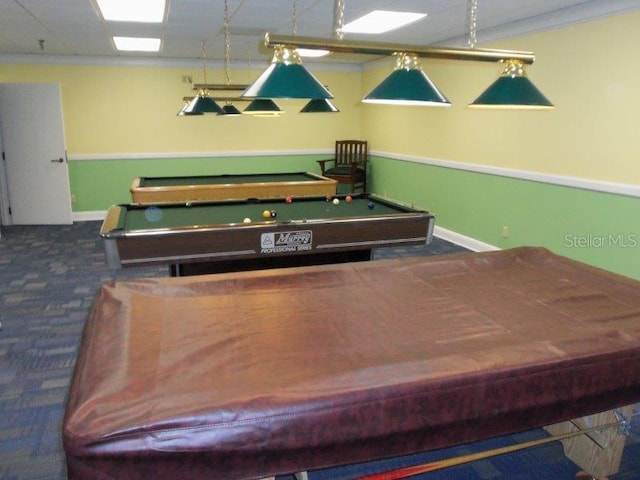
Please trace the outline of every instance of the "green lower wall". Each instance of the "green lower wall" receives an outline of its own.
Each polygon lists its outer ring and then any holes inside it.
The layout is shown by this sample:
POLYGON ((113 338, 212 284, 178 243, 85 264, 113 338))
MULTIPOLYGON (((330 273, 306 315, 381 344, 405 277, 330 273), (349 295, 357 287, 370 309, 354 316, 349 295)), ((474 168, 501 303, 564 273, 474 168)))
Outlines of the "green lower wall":
POLYGON ((279 155, 277 156, 241 156, 194 158, 128 159, 73 160, 69 161, 69 173, 71 193, 75 201, 73 208, 74 213, 107 210, 111 205, 131 202, 129 189, 134 177, 147 176, 203 175, 255 173, 296 172, 307 171, 321 173, 316 160, 330 157, 330 155, 279 155))
MULTIPOLYGON (((373 156, 370 163, 369 191, 424 208, 436 214, 438 226, 500 248, 507 248, 524 245, 543 246, 557 253, 640 280, 640 198, 598 192, 399 160, 373 156), (503 238, 504 226, 509 230, 508 238, 503 238)), ((276 156, 240 156, 197 158, 73 160, 69 162, 71 191, 75 198, 74 212, 102 211, 114 204, 130 202, 129 188, 134 177, 144 176, 311 171, 320 173, 316 160, 329 157, 325 155, 280 155, 276 156)))
POLYGON ((557 253, 640 280, 640 198, 598 192, 466 171, 374 156, 371 160, 370 190, 430 210, 437 216, 436 225, 500 248, 507 248, 524 245, 543 246, 557 253), (504 226, 509 228, 509 238, 502 237, 504 226))

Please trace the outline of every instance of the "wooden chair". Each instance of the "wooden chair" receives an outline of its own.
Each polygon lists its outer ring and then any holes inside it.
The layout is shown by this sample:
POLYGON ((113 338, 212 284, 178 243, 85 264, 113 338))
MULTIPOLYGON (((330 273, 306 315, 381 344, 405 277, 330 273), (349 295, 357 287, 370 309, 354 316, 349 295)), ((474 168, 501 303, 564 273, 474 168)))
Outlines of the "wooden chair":
POLYGON ((357 187, 361 187, 363 192, 366 192, 368 151, 368 142, 356 140, 341 140, 335 142, 335 158, 317 161, 321 166, 322 175, 335 180, 340 184, 350 184, 352 194, 357 187), (333 166, 327 165, 333 162, 333 166))

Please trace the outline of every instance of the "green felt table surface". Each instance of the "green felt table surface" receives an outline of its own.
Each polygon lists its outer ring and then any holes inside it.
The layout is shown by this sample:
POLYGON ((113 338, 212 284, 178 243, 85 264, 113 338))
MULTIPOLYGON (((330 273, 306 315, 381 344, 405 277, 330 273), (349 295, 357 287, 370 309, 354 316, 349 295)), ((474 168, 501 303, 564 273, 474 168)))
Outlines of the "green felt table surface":
POLYGON ((229 224, 242 224, 245 218, 251 219, 252 223, 265 222, 282 222, 372 216, 379 216, 410 213, 416 212, 416 210, 377 199, 363 198, 354 198, 352 202, 346 202, 343 197, 338 205, 324 199, 299 199, 287 204, 283 199, 271 201, 244 202, 195 203, 191 205, 178 204, 147 206, 127 205, 122 211, 117 228, 128 231, 141 230, 189 227, 229 224), (262 215, 265 210, 276 211, 276 218, 266 218, 262 215), (371 201, 373 208, 368 208, 371 201))
POLYGON ((290 182, 321 181, 318 178, 300 171, 300 173, 280 173, 258 174, 218 175, 192 176, 160 177, 141 177, 140 182, 140 187, 166 187, 186 185, 219 185, 230 184, 253 183, 290 182))

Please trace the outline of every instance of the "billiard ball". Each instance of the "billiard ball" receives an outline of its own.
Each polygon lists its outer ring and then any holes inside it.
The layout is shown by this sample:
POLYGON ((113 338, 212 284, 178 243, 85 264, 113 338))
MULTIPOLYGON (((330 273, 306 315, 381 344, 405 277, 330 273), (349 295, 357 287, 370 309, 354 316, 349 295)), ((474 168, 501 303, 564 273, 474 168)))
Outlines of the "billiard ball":
POLYGON ((271 210, 270 212, 270 216, 272 217, 276 217, 277 215, 277 214, 276 210, 271 210))
POLYGON ((285 202, 289 204, 292 203, 293 199, 291 196, 288 196, 285 198, 285 202))
POLYGON ((373 209, 375 205, 374 204, 374 203, 370 201, 367 205, 369 209, 373 209))
POLYGON ((192 206, 192 202, 186 202, 186 207, 189 208, 192 206))
POLYGON ((251 223, 251 219, 249 217, 245 217, 247 218, 244 218, 243 223, 251 223))
POLYGON ((332 200, 333 199, 333 195, 326 195, 326 201, 328 202, 332 200))
POLYGON ((262 214, 263 217, 266 218, 270 218, 271 216, 271 211, 269 210, 264 210, 262 214))
POLYGON ((334 198, 336 199, 333 199, 333 203, 334 205, 338 205, 340 202, 338 198, 334 198))
POLYGON ((348 203, 352 202, 352 197, 349 195, 348 194, 345 198, 345 201, 348 203))
POLYGON ((144 214, 146 219, 151 222, 157 222, 161 220, 163 216, 163 213, 161 209, 157 207, 153 206, 150 207, 146 209, 144 214))

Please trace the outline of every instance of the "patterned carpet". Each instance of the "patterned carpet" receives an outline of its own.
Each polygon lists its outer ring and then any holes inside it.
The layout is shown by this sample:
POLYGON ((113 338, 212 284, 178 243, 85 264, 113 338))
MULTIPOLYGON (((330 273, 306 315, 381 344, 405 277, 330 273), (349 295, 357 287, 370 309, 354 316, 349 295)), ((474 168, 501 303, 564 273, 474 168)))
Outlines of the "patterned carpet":
MULTIPOLYGON (((107 281, 146 276, 167 276, 168 268, 154 267, 112 270, 106 266, 101 242, 98 237, 99 222, 82 222, 67 226, 19 226, 3 227, 0 243, 0 368, 0 480, 64 480, 66 476, 60 432, 64 405, 85 318, 95 295, 101 284, 107 281)), ((554 444, 417 477, 432 480, 515 480, 524 479, 549 480, 572 479, 578 468, 563 456, 560 444, 554 444)), ((484 448, 537 438, 545 435, 541 429, 512 436, 412 457, 314 472, 309 475, 311 480, 348 480, 360 475, 436 458, 443 458, 484 448)), ((640 440, 638 433, 640 422, 634 417, 634 434, 628 439, 621 472, 609 480, 640 480, 640 440)), ((375 259, 403 256, 446 254, 465 249, 436 238, 430 246, 382 249, 375 252, 375 259)), ((278 480, 288 480, 293 477, 283 476, 278 480)))

